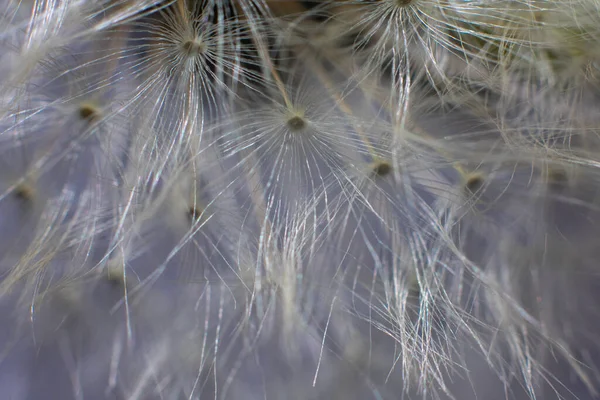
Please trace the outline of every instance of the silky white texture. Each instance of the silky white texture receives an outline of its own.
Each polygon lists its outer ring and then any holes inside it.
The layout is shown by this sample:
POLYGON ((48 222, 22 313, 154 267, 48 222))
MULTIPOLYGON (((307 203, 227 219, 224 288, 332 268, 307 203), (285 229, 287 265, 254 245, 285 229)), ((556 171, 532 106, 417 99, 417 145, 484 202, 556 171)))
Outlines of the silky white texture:
POLYGON ((0 344, 0 389, 10 399, 351 399, 448 398, 463 399, 592 398, 598 386, 596 309, 598 216, 595 64, 598 46, 596 4, 592 1, 455 2, 416 0, 411 3, 352 1, 319 5, 331 18, 318 22, 308 14, 289 14, 263 0, 189 2, 3 1, 0 137, 0 344))

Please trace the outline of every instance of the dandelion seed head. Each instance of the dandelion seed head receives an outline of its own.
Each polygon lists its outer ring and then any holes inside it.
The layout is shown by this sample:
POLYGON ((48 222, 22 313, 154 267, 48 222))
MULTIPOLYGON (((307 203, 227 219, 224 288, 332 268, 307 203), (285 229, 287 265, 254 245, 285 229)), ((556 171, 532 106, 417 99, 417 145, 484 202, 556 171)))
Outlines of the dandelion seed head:
POLYGON ((0 309, 0 343, 0 377, 17 361, 27 392, 0 390, 22 399, 110 397, 132 400, 153 399, 375 398, 485 398, 491 392, 512 399, 555 398, 562 389, 576 393, 575 375, 592 394, 600 385, 597 338, 595 303, 600 216, 597 93, 594 63, 600 53, 598 6, 594 1, 288 0, 206 0, 10 1, 0 14, 1 30, 0 169, 0 309), (477 351, 483 360, 475 369, 467 354, 477 351), (567 371, 554 377, 553 362, 567 371), (37 378, 49 372, 61 379, 37 378))

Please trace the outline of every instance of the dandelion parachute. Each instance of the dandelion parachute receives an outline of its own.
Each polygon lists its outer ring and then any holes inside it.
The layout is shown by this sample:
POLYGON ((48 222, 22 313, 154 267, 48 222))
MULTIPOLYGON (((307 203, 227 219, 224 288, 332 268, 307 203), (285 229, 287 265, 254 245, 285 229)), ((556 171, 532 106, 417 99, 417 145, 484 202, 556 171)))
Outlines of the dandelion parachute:
POLYGON ((311 1, 283 0, 1 0, 0 21, 0 391, 9 399, 375 399, 592 399, 600 393, 599 286, 600 184, 597 104, 600 98, 600 5, 594 0, 333 0, 311 1))

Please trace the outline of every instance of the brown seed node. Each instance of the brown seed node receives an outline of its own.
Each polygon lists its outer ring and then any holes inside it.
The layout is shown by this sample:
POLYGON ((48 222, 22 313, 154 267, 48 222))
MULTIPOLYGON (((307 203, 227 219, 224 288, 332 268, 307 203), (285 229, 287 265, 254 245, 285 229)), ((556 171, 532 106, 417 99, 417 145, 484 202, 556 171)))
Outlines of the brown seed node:
POLYGON ((83 120, 90 122, 91 122, 97 119, 99 115, 98 109, 94 106, 90 104, 82 104, 79 108, 78 113, 79 117, 83 120))
POLYGON ((21 184, 16 187, 14 191, 14 195, 19 201, 24 202, 29 202, 34 196, 34 192, 33 188, 28 185, 24 184, 21 184))
POLYGON ((181 46, 186 56, 191 57, 196 57, 200 54, 204 52, 204 45, 200 42, 196 40, 186 40, 181 46))
POLYGON ((292 116, 287 122, 287 124, 290 130, 295 131, 299 131, 305 128, 306 124, 306 122, 302 117, 298 116, 292 116))
POLYGON ((469 193, 475 193, 479 191, 483 188, 484 182, 484 177, 478 174, 475 174, 468 177, 465 183, 465 187, 469 193))
POLYGON ((384 162, 379 162, 375 164, 373 168, 373 172, 376 176, 381 177, 383 177, 389 174, 392 170, 392 166, 387 162, 383 161, 384 162))
POLYGON ((200 217, 202 213, 202 210, 199 208, 195 206, 192 206, 188 208, 187 215, 191 222, 196 222, 200 217))

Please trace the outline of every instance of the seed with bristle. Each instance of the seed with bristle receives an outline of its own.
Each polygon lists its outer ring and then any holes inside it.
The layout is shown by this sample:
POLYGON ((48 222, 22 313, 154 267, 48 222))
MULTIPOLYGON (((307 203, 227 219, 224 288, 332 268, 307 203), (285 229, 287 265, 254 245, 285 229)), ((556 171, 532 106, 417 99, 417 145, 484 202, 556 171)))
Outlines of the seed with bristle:
POLYGON ((196 206, 190 206, 187 212, 187 215, 191 222, 193 223, 197 221, 200 217, 202 213, 202 210, 196 206))
POLYGON ((187 57, 196 57, 200 54, 204 52, 205 48, 204 44, 201 42, 197 40, 186 40, 181 46, 187 57))
POLYGON ((392 170, 392 167, 388 162, 382 161, 375 163, 372 170, 375 175, 379 177, 384 177, 388 175, 392 170))
POLYGON ((86 121, 88 122, 92 122, 98 118, 100 114, 100 111, 95 105, 87 103, 83 103, 85 104, 81 104, 78 110, 78 114, 81 119, 86 121))
POLYGON ((33 199, 34 195, 34 188, 27 184, 20 184, 15 188, 14 192, 14 196, 20 201, 24 203, 30 202, 33 199))
POLYGON ((118 265, 113 263, 108 265, 106 269, 106 278, 109 283, 116 285, 125 285, 125 280, 124 271, 122 265, 118 265))
POLYGON ((292 117, 287 121, 287 124, 288 128, 292 131, 300 131, 304 129, 306 125, 306 121, 300 116, 297 115, 292 117))
POLYGON ((473 194, 481 190, 484 184, 484 179, 482 175, 480 174, 472 174, 466 179, 465 184, 465 188, 469 193, 473 194))

